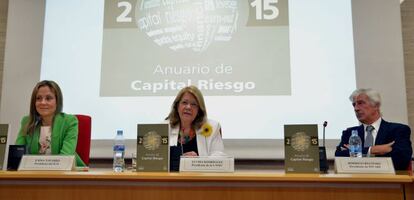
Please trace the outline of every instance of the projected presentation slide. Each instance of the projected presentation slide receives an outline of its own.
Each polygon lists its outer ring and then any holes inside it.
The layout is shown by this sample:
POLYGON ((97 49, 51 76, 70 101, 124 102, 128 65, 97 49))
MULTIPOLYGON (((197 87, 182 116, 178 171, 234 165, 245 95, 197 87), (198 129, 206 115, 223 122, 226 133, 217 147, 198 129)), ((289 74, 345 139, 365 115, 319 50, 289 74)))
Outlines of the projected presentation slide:
POLYGON ((121 1, 105 0, 102 57, 102 67, 100 91, 101 96, 162 96, 175 95, 181 88, 191 85, 195 85, 201 89, 205 95, 291 95, 289 43, 288 0, 260 0, 250 1, 228 0, 209 1, 203 0, 163 0, 121 1))
POLYGON ((172 102, 180 89, 188 85, 198 86, 204 94, 208 117, 221 123, 224 139, 282 139, 284 124, 318 124, 319 132, 322 133, 322 122, 328 121, 326 139, 339 139, 343 128, 358 124, 348 97, 356 87, 351 4, 349 0, 160 0, 73 0, 69 1, 47 0, 46 4, 41 73, 40 79, 52 79, 60 84, 64 97, 64 112, 92 115, 92 139, 113 139, 117 129, 123 129, 127 139, 136 139, 138 123, 162 123, 170 111, 172 102))

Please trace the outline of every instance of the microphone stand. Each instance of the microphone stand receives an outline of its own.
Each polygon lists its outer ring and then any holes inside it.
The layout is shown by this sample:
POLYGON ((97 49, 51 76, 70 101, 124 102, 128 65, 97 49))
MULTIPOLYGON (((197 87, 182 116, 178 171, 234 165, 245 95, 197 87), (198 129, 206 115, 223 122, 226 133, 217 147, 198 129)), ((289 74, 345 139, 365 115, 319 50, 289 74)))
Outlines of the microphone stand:
POLYGON ((323 147, 325 147, 325 129, 327 125, 327 121, 326 120, 323 124, 323 147))
POLYGON ((327 125, 327 121, 324 121, 323 126, 323 145, 319 147, 319 154, 320 168, 320 172, 327 173, 329 166, 327 162, 326 150, 325 143, 325 129, 327 125))

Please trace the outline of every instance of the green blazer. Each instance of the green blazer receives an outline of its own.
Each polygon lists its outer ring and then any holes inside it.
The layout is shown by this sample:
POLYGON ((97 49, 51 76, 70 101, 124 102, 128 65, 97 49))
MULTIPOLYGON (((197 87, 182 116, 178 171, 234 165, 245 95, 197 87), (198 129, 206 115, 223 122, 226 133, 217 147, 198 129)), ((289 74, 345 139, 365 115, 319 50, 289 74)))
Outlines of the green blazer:
MULTIPOLYGON (((76 116, 63 113, 60 113, 54 116, 51 137, 51 153, 54 155, 75 155, 76 161, 76 166, 85 166, 84 162, 80 158, 77 154, 76 150, 78 135, 78 121, 76 116)), ((40 130, 40 126, 36 127, 36 128, 33 134, 29 134, 23 133, 24 128, 29 120, 29 116, 24 116, 21 121, 21 127, 18 136, 16 140, 16 144, 21 145, 26 145, 26 147, 31 149, 28 150, 29 154, 38 154, 40 145, 39 144, 40 130)))

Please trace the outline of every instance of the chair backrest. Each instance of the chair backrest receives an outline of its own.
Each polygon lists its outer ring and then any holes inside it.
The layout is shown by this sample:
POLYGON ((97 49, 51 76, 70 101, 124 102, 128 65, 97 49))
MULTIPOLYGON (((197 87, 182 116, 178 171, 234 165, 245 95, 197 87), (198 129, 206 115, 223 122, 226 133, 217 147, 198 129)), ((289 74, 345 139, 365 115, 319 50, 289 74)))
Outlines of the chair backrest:
POLYGON ((90 151, 91 141, 91 118, 90 116, 77 114, 76 116, 78 120, 78 139, 77 144, 76 151, 79 156, 86 165, 89 166, 90 151))

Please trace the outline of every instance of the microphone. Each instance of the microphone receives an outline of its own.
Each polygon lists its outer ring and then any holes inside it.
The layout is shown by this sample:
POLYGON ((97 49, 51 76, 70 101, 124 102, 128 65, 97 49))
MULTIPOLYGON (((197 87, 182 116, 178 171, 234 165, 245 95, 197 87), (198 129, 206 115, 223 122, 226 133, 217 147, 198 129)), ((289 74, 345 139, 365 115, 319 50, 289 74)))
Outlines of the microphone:
MULTIPOLYGON (((32 136, 29 143, 27 144, 26 153, 26 154, 30 154, 31 148, 33 141, 33 137, 34 133, 33 131, 32 136)), ((35 114, 35 122, 34 124, 35 130, 36 128, 39 124, 41 121, 41 117, 39 115, 35 114)))
POLYGON ((320 167, 320 171, 324 173, 328 173, 327 172, 329 168, 329 165, 327 161, 326 151, 325 142, 325 129, 328 123, 329 122, 325 121, 323 123, 323 146, 320 146, 319 149, 319 157, 320 167))
POLYGON ((325 146, 325 129, 327 126, 328 122, 326 121, 324 121, 323 126, 323 146, 325 146))
POLYGON ((35 128, 41 121, 41 117, 39 115, 35 115, 35 128))

